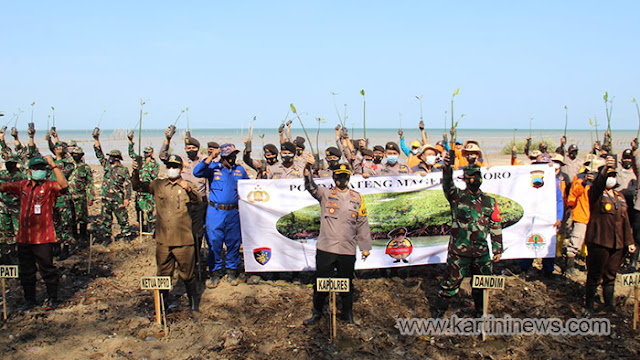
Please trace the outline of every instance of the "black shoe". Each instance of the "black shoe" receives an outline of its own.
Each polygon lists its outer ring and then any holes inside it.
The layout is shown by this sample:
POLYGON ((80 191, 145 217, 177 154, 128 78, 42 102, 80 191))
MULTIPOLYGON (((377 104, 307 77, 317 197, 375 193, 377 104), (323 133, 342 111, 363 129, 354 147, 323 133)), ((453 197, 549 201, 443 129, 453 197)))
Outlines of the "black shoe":
POLYGON ((219 285, 221 277, 221 272, 222 271, 218 270, 210 273, 210 278, 206 285, 207 288, 215 288, 219 285))
POLYGON ((615 313, 614 296, 614 285, 605 285, 607 286, 603 286, 603 295, 605 306, 605 311, 611 313, 615 313))
POLYGON ((37 303, 35 299, 30 299, 32 300, 26 300, 25 304, 21 307, 20 308, 21 311, 28 311, 36 307, 37 305, 37 303))
POLYGON ((227 269, 227 279, 231 286, 237 286, 239 282, 236 273, 236 269, 227 269))
POLYGON ((585 299, 585 310, 584 317, 589 317, 595 313, 594 305, 595 301, 595 294, 597 290, 597 286, 587 286, 586 288, 585 299))
POLYGON ((359 325, 354 321, 353 312, 352 310, 348 310, 348 311, 341 313, 340 319, 341 317, 341 319, 349 324, 355 325, 359 325))
POLYGON ((321 314, 313 310, 312 317, 309 318, 304 320, 303 323, 305 326, 309 326, 313 325, 317 323, 321 320, 322 316, 321 314))

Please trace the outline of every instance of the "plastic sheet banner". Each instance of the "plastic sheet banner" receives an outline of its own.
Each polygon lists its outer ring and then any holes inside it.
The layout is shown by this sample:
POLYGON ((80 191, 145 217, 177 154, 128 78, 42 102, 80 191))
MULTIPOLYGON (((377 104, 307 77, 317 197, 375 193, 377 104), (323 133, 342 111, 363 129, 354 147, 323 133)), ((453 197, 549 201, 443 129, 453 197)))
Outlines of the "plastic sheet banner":
MULTIPOLYGON (((353 175, 348 186, 362 194, 365 200, 373 241, 372 253, 366 261, 361 261, 359 249, 357 254, 356 269, 369 269, 441 263, 446 262, 451 220, 451 208, 441 188, 442 173, 434 173, 423 176, 417 174, 363 178, 353 175), (397 229, 405 228, 406 232, 397 229)), ((320 204, 304 189, 304 179, 283 179, 279 180, 239 180, 238 191, 241 199, 239 205, 246 272, 305 271, 315 270, 316 239, 320 230, 320 204)), ((555 253, 556 186, 554 169, 546 165, 526 166, 497 166, 482 170, 483 180, 481 190, 497 199, 503 226, 503 259, 552 257, 555 253)), ((334 187, 332 178, 314 179, 319 186, 334 187)), ((456 186, 463 189, 462 171, 455 171, 454 176, 456 186)))

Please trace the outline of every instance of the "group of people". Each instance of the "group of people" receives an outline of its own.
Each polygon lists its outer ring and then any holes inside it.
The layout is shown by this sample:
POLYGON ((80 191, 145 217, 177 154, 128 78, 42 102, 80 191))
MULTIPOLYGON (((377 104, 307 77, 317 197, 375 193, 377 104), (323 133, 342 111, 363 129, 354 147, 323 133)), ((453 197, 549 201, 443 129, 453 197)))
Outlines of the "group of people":
MULTIPOLYGON (((330 276, 335 270, 340 277, 352 278, 357 247, 361 249, 363 260, 369 255, 371 240, 365 204, 360 194, 348 186, 351 175, 367 177, 387 175, 442 173, 444 194, 451 204, 452 224, 446 271, 434 308, 435 314, 442 317, 448 307, 449 299, 457 293, 464 277, 473 274, 492 274, 492 263, 500 260, 502 253, 501 217, 496 200, 481 191, 482 167, 490 166, 477 141, 448 141, 447 134, 433 145, 428 143, 423 123, 419 122, 421 138, 407 146, 402 128, 398 132, 400 145, 393 141, 369 147, 368 139, 351 139, 347 131, 339 126, 335 128, 335 145, 324 150, 324 159, 307 151, 304 137, 291 137, 290 123, 279 128, 280 144, 265 144, 260 159, 253 156, 252 139, 245 140, 242 161, 255 171, 257 179, 280 179, 303 178, 308 192, 321 203, 321 211, 333 214, 322 217, 316 257, 317 276, 330 276), (453 185, 453 170, 462 170, 466 188, 462 190, 453 185), (316 186, 313 178, 332 177, 336 186, 330 189, 316 186), (399 160, 401 153, 407 158, 406 164, 399 160)), ((117 148, 105 155, 101 149, 99 128, 94 130, 94 151, 104 171, 101 193, 101 211, 96 226, 92 226, 93 236, 106 242, 112 240, 112 224, 114 216, 120 228, 119 237, 127 238, 133 235, 128 212, 130 201, 134 201, 140 231, 153 234, 156 240, 157 276, 171 276, 176 268, 186 287, 191 311, 198 312, 202 290, 200 266, 202 242, 207 242, 207 287, 216 288, 225 276, 230 285, 237 285, 241 274, 241 236, 238 206, 238 180, 249 178, 246 169, 237 162, 238 149, 232 144, 208 143, 205 152, 198 140, 187 133, 184 139, 185 158, 170 152, 170 144, 176 129, 171 126, 166 130, 159 157, 167 169, 162 177, 152 146, 145 147, 141 156, 134 151, 134 133, 127 134, 133 173, 124 166, 122 153, 117 148)), ((50 308, 56 307, 58 276, 52 261, 55 253, 64 258, 76 247, 87 242, 88 207, 96 200, 91 169, 83 160, 84 151, 74 142, 61 142, 54 127, 46 136, 53 156, 42 157, 34 142, 35 128, 31 125, 28 130, 29 142, 26 147, 19 141, 17 129, 13 128, 14 150, 4 143, 4 128, 0 133, 1 147, 6 169, 0 172, 0 199, 4 205, 0 211, 3 262, 10 263, 17 254, 27 307, 35 306, 35 263, 47 285, 50 308)), ((584 160, 579 160, 577 145, 570 145, 565 151, 566 137, 552 155, 543 141, 533 152, 530 137, 523 151, 533 164, 553 166, 556 174, 557 256, 564 258, 562 269, 568 276, 574 273, 576 256, 587 256, 586 312, 593 313, 597 285, 602 284, 605 303, 609 309, 613 309, 613 282, 626 253, 634 253, 629 265, 635 271, 638 258, 635 246, 639 237, 640 203, 637 198, 637 140, 617 158, 611 155, 611 139, 608 131, 602 146, 598 142, 584 160)), ((325 295, 314 290, 313 313, 305 324, 315 324, 322 316, 325 295)), ((342 295, 342 313, 345 320, 353 323, 352 296, 350 292, 342 295)), ((544 258, 542 271, 549 276, 555 271, 555 259, 544 258)), ((524 276, 531 273, 533 259, 519 261, 524 276)), ((472 295, 478 312, 482 310, 482 295, 474 291, 472 295)), ((514 146, 511 164, 520 166, 514 146)))

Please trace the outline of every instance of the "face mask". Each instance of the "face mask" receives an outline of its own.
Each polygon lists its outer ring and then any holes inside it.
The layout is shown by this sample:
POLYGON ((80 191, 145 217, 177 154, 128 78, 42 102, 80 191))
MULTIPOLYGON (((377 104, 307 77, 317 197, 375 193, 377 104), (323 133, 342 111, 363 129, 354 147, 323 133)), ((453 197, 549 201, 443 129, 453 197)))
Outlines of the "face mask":
POLYGON ((617 179, 614 177, 608 177, 606 181, 606 187, 607 189, 611 189, 615 187, 617 184, 617 179))
POLYGON ((171 179, 177 179, 179 176, 180 178, 180 173, 181 169, 179 168, 168 168, 166 172, 168 178, 171 179))
POLYGON ((571 160, 575 160, 577 156, 577 152, 571 151, 568 155, 571 160))
POLYGON ((469 156, 468 159, 469 164, 471 165, 476 163, 477 157, 475 156, 469 156))
POLYGON ((480 187, 482 182, 482 178, 479 176, 475 176, 470 178, 465 178, 465 182, 467 186, 467 189, 474 193, 478 191, 480 187))
POLYGON ((386 157, 389 164, 393 165, 397 163, 398 159, 398 155, 390 155, 386 157))
POLYGON ((76 162, 80 162, 82 160, 83 156, 84 155, 74 155, 73 158, 76 162))
POLYGON ((113 164, 117 161, 116 158, 110 157, 109 159, 109 163, 112 164, 113 164))
POLYGON ((31 179, 37 181, 44 180, 46 176, 47 172, 46 170, 31 170, 31 179))
POLYGON ((542 153, 546 153, 547 149, 547 146, 546 145, 542 145, 542 143, 539 147, 539 149, 542 153))
POLYGON ((429 155, 428 157, 427 155, 425 161, 427 165, 434 165, 436 163, 437 157, 438 156, 433 155, 429 155))
POLYGON ((147 158, 151 157, 151 153, 146 153, 145 151, 144 156, 146 158, 147 158))
POLYGON ((417 155, 419 150, 420 149, 412 149, 411 152, 413 155, 417 155))
POLYGON ((297 156, 301 156, 303 153, 303 149, 296 149, 296 154, 297 156))
POLYGON ((350 176, 345 174, 341 174, 333 177, 334 181, 339 189, 343 190, 347 188, 349 181, 350 176))
POLYGON ((197 150, 189 150, 191 151, 186 151, 187 155, 190 159, 195 159, 193 158, 197 157, 197 150))
POLYGON ((624 169, 628 169, 631 168, 632 164, 632 162, 631 160, 625 159, 626 160, 622 160, 622 164, 621 165, 624 169))
POLYGON ((373 161, 373 159, 364 159, 363 164, 363 165, 370 166, 373 161))
POLYGON ((383 158, 383 156, 374 156, 373 161, 376 164, 380 164, 383 158))
POLYGON ((227 157, 229 158, 225 158, 226 162, 228 163, 230 167, 233 167, 234 166, 236 162, 236 158, 234 157, 227 157))
POLYGON ((276 163, 277 163, 278 159, 277 161, 277 156, 272 156, 274 157, 266 157, 266 161, 268 165, 272 165, 276 163))
POLYGON ((338 167, 339 165, 339 160, 329 160, 328 163, 330 169, 334 169, 338 167))
POLYGON ((293 163, 293 155, 281 155, 282 160, 283 164, 288 165, 293 163))

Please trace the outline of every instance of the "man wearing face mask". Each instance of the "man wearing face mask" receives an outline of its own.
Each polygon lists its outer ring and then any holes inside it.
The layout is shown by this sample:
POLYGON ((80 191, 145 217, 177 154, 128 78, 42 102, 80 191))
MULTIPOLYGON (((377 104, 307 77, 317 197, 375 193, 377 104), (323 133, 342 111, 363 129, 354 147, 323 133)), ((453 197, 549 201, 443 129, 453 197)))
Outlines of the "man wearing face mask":
POLYGON ((222 254, 223 244, 226 245, 226 259, 224 263, 226 267, 227 279, 232 286, 236 286, 238 282, 237 277, 237 269, 240 259, 239 249, 241 244, 241 233, 238 206, 238 180, 248 179, 247 173, 243 167, 236 164, 236 158, 238 151, 233 144, 223 144, 220 148, 220 162, 212 161, 216 154, 212 154, 194 167, 193 174, 199 178, 206 178, 210 184, 206 224, 207 238, 210 248, 209 266, 210 280, 206 287, 212 288, 217 287, 222 276, 223 264, 222 254))
MULTIPOLYGON (((18 230, 20 207, 19 196, 14 194, 0 193, 0 264, 14 264, 16 253, 15 249, 16 245, 16 235, 18 230)), ((5 164, 5 169, 0 171, 0 183, 7 183, 19 181, 24 179, 24 175, 18 166, 19 160, 17 156, 7 157, 5 164)))
POLYGON ((475 164, 481 167, 487 167, 487 162, 484 158, 480 147, 478 142, 474 140, 469 140, 465 142, 465 143, 460 153, 462 155, 456 159, 456 169, 461 169, 471 164, 471 165, 475 164))
POLYGON ((562 172, 566 173, 569 178, 573 181, 574 177, 578 174, 583 165, 583 161, 578 158, 578 149, 577 145, 571 144, 568 148, 566 154, 565 153, 564 165, 562 169, 562 172))
MULTIPOLYGON (((453 183, 453 163, 452 152, 445 153, 442 187, 445 195, 451 206, 452 221, 447 260, 447 269, 434 305, 434 317, 442 317, 448 308, 451 297, 458 293, 461 284, 465 276, 478 275, 493 275, 492 263, 500 260, 503 250, 502 246, 501 217, 496 200, 492 197, 485 194, 480 190, 482 179, 481 167, 474 165, 470 165, 464 168, 463 178, 466 185, 466 190, 459 190, 453 183), (491 245, 493 255, 493 259, 488 251, 491 245), (491 243, 486 239, 490 235, 491 243)), ((477 317, 482 316, 483 302, 482 289, 473 289, 472 293, 477 317)))
POLYGON ((58 294, 59 276, 56 268, 53 263, 53 256, 54 246, 57 240, 53 222, 54 205, 56 198, 67 191, 67 182, 63 173, 51 156, 35 157, 29 161, 28 179, 14 182, 0 184, 0 192, 17 195, 20 199, 20 210, 17 240, 18 245, 19 275, 20 281, 24 291, 25 303, 24 309, 30 309, 36 306, 36 270, 39 272, 46 285, 48 298, 46 310, 52 310, 58 306, 58 294), (57 182, 47 180, 47 165, 52 168, 57 182))
POLYGON ((385 147, 386 163, 381 167, 379 175, 388 175, 409 174, 410 170, 407 165, 400 163, 398 159, 399 157, 400 149, 398 145, 394 142, 388 142, 385 147))
MULTIPOLYGON (((350 292, 341 293, 342 303, 342 318, 350 324, 355 324, 353 317, 352 305, 353 301, 353 285, 352 281, 356 256, 356 243, 362 252, 362 259, 366 260, 370 253, 372 241, 364 200, 360 193, 348 188, 350 176, 350 168, 345 164, 340 164, 333 172, 333 177, 336 187, 331 189, 319 186, 313 181, 312 168, 315 162, 314 157, 309 154, 304 172, 305 188, 320 204, 321 209, 320 232, 317 240, 316 263, 316 278, 333 277, 348 278, 350 283, 350 292), (334 269, 338 270, 336 275, 334 269)), ((304 320, 304 325, 312 325, 318 322, 322 317, 324 306, 328 293, 318 292, 314 285, 312 318, 304 320)))
POLYGON ((276 146, 272 144, 267 144, 263 146, 263 148, 265 159, 261 160, 251 159, 252 146, 251 148, 252 143, 250 139, 245 140, 245 149, 243 153, 243 161, 257 172, 256 179, 268 179, 270 175, 272 179, 275 170, 274 168, 278 163, 278 150, 276 146))
POLYGON ((78 147, 74 147, 71 154, 76 164, 75 168, 68 180, 69 187, 69 191, 74 207, 76 228, 74 231, 77 239, 86 242, 89 240, 87 232, 88 220, 88 207, 92 205, 95 198, 95 194, 93 182, 93 175, 90 166, 84 162, 84 152, 82 148, 78 147))
POLYGON ((366 149, 366 148, 362 150, 362 153, 363 157, 361 165, 358 172, 355 171, 355 166, 354 169, 353 175, 364 175, 365 168, 372 168, 374 165, 373 160, 373 156, 374 158, 373 151, 370 149, 366 149))
POLYGON ((94 146, 94 151, 104 170, 102 189, 102 207, 100 217, 100 231, 98 235, 104 237, 108 243, 111 241, 112 233, 112 223, 114 215, 121 229, 121 236, 126 238, 133 235, 128 220, 128 208, 132 194, 130 176, 127 168, 122 165, 122 155, 120 151, 116 149, 111 150, 108 154, 109 158, 107 159, 102 151, 99 139, 99 133, 95 132, 94 137, 95 141, 94 146))
POLYGON ((338 148, 334 147, 328 147, 325 152, 325 159, 328 165, 327 169, 321 169, 317 171, 317 177, 323 178, 324 177, 333 177, 333 172, 339 165, 339 161, 342 156, 342 154, 338 148))
POLYGON ((372 162, 369 164, 363 164, 363 175, 362 173, 363 178, 367 178, 371 176, 377 176, 381 175, 381 170, 385 165, 381 163, 385 155, 385 149, 381 145, 377 145, 373 147, 372 154, 372 162))
MULTIPOLYGON (((207 199, 208 185, 206 179, 194 176, 193 170, 197 164, 207 157, 202 154, 199 154, 200 144, 198 140, 192 137, 185 137, 184 141, 187 157, 183 161, 182 177, 196 185, 198 193, 201 197, 202 201, 197 204, 189 204, 189 211, 191 215, 193 237, 195 242, 196 252, 197 274, 200 278, 201 271, 200 260, 200 250, 202 246, 202 241, 205 234, 205 227, 207 207, 207 199)), ((173 132, 170 126, 165 131, 165 138, 162 145, 159 156, 160 160, 166 163, 170 157, 169 148, 173 132)), ((216 159, 220 153, 220 149, 208 145, 208 152, 211 148, 209 155, 216 159)))
MULTIPOLYGON (((294 163, 300 171, 305 168, 306 159, 308 152, 305 151, 305 138, 301 137, 302 136, 297 136, 293 143, 295 148, 294 155, 294 163)), ((281 149, 283 144, 288 142, 283 142, 285 143, 281 143, 281 149)), ((283 162, 284 165, 284 159, 283 162)), ((282 158, 282 153, 281 156, 282 158)))
MULTIPOLYGON (((182 178, 183 161, 178 155, 172 154, 165 163, 167 168, 166 172, 167 178, 148 181, 141 181, 138 165, 135 161, 133 165, 132 182, 135 191, 152 194, 157 205, 157 221, 156 236, 157 246, 156 250, 157 276, 172 276, 177 264, 178 275, 184 282, 189 302, 190 312, 199 312, 199 306, 201 298, 200 287, 194 272, 196 261, 196 250, 191 227, 192 223, 188 209, 190 205, 196 205, 202 201, 195 184, 182 178)), ((169 290, 163 290, 165 303, 169 294, 169 290)))
POLYGON ((438 155, 439 153, 438 149, 428 144, 423 146, 418 154, 421 163, 411 168, 411 173, 415 174, 419 174, 425 177, 428 173, 437 172, 441 172, 443 165, 438 159, 438 155))
POLYGON ((411 144, 411 150, 406 146, 405 139, 403 135, 403 130, 401 129, 398 130, 398 134, 400 137, 400 147, 407 158, 408 156, 407 165, 410 169, 411 168, 418 165, 421 161, 419 157, 421 147, 427 144, 427 137, 425 131, 425 125, 422 119, 419 123, 419 127, 421 134, 422 142, 418 141, 413 141, 411 144))
MULTIPOLYGON (((142 220, 141 227, 141 231, 148 233, 153 233, 155 221, 154 213, 155 211, 155 203, 152 195, 147 193, 136 192, 135 202, 136 208, 136 218, 140 223, 140 219, 142 220)), ((150 182, 158 177, 159 171, 159 165, 154 156, 154 149, 150 146, 143 148, 142 169, 139 169, 139 175, 142 182, 150 182)), ((128 148, 129 156, 134 160, 132 161, 137 162, 138 155, 134 149, 134 132, 130 131, 128 135, 129 143, 128 148)))
POLYGON ((207 143, 207 156, 211 155, 214 151, 218 151, 219 153, 220 146, 217 142, 213 141, 207 143))
POLYGON ((594 303, 598 285, 602 284, 603 297, 606 311, 615 313, 614 298, 614 288, 616 276, 626 252, 632 253, 636 251, 627 210, 627 204, 623 195, 614 189, 616 185, 616 162, 614 156, 608 156, 605 165, 597 169, 597 174, 588 192, 588 197, 591 210, 591 215, 588 223, 585 241, 588 249, 587 264, 587 277, 585 291, 585 307, 587 316, 594 313, 594 303))
MULTIPOLYGON (((59 255, 59 260, 65 260, 70 254, 70 248, 76 245, 76 239, 74 239, 75 217, 73 204, 70 194, 67 193, 56 198, 56 207, 54 213, 54 224, 61 248, 59 255)), ((75 163, 69 154, 67 144, 59 140, 57 133, 52 130, 52 135, 56 141, 54 145, 48 136, 49 142, 55 156, 55 161, 57 165, 63 172, 66 179, 69 179, 75 168, 75 163)), ((56 181, 54 173, 50 173, 50 180, 56 181)))
POLYGON ((268 168, 267 177, 269 179, 284 179, 301 178, 303 173, 302 168, 297 165, 294 154, 297 149, 293 143, 289 142, 283 142, 281 146, 280 156, 282 161, 273 165, 268 168))
MULTIPOLYGON (((617 184, 617 190, 624 195, 626 201, 633 233, 636 244, 636 246, 640 245, 640 236, 637 221, 638 223, 638 210, 634 209, 634 200, 636 196, 638 184, 636 175, 633 168, 633 152, 631 149, 627 149, 622 152, 620 159, 620 168, 618 169, 616 178, 617 184)), ((629 267, 630 271, 636 271, 638 264, 638 251, 632 255, 629 267)))

